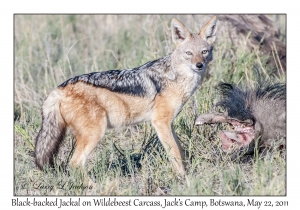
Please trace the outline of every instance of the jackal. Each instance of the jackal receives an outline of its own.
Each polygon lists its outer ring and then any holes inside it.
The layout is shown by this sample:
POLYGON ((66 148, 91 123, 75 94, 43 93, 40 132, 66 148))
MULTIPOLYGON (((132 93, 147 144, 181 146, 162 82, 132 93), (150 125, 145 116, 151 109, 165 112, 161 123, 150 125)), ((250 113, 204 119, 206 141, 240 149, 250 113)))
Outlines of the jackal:
POLYGON ((175 50, 170 55, 146 63, 138 68, 119 70, 111 70, 104 72, 95 72, 76 76, 64 82, 49 94, 43 105, 42 118, 42 126, 36 138, 35 147, 35 159, 37 166, 41 169, 47 164, 53 165, 53 156, 57 153, 59 146, 63 139, 67 127, 71 128, 75 136, 76 144, 74 153, 70 161, 70 165, 83 167, 88 156, 105 134, 106 129, 122 127, 146 121, 151 121, 161 142, 168 153, 175 168, 181 175, 185 175, 185 167, 182 149, 172 126, 173 121, 183 106, 200 84, 208 64, 212 59, 212 45, 216 38, 217 20, 214 16, 209 22, 204 25, 198 34, 191 34, 181 21, 172 18, 172 39, 176 46, 175 50))

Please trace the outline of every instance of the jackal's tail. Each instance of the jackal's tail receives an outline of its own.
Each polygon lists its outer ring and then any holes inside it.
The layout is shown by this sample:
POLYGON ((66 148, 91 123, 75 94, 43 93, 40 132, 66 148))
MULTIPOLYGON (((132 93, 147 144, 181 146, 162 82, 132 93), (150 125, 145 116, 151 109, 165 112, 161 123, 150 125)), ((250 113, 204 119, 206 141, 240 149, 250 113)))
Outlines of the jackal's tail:
POLYGON ((45 164, 53 165, 53 157, 57 152, 60 144, 63 140, 66 128, 66 124, 60 112, 59 101, 61 94, 60 90, 56 89, 49 94, 43 105, 42 122, 42 126, 36 138, 34 155, 35 157, 35 161, 37 165, 42 170, 45 164))

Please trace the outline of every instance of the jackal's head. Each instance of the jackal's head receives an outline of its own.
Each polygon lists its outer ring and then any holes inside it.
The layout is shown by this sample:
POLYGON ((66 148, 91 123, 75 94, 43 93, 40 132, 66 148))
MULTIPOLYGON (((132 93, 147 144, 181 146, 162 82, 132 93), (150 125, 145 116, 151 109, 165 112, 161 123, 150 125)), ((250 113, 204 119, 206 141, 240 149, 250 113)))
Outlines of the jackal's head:
POLYGON ((215 15, 210 21, 203 26, 199 33, 195 34, 190 33, 188 29, 184 25, 184 24, 175 18, 172 19, 172 37, 173 41, 176 45, 176 48, 174 52, 174 64, 181 69, 187 70, 188 69, 198 73, 203 74, 208 64, 212 59, 212 52, 213 48, 212 45, 215 40, 216 36, 217 26, 216 27, 217 20, 215 15))

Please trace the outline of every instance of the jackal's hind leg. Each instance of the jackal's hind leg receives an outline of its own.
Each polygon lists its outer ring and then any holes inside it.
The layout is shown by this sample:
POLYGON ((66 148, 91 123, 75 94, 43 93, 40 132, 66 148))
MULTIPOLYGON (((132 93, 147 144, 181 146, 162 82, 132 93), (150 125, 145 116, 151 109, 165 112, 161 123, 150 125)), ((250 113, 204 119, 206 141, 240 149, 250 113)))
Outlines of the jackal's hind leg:
POLYGON ((89 154, 94 150, 98 143, 103 137, 107 126, 106 119, 103 119, 98 121, 102 123, 101 124, 88 126, 89 127, 79 128, 82 129, 78 132, 74 132, 78 134, 76 134, 76 141, 75 150, 71 160, 70 161, 70 166, 77 167, 81 167, 83 168, 87 158, 88 158, 89 154))

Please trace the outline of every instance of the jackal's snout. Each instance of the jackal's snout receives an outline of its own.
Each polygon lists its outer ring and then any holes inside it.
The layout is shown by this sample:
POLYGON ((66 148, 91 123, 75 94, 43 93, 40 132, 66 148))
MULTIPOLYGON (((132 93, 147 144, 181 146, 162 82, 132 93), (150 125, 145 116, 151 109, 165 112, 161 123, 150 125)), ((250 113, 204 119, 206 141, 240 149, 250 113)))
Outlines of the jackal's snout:
POLYGON ((205 61, 202 60, 204 59, 192 59, 191 64, 191 69, 192 69, 197 72, 199 71, 200 72, 204 71, 206 69, 206 65, 205 61))
POLYGON ((191 67, 194 71, 201 71, 205 70, 206 66, 206 62, 205 57, 204 57, 200 55, 195 53, 196 54, 192 56, 190 61, 191 67))
POLYGON ((197 64, 196 62, 196 67, 201 70, 202 70, 203 66, 203 63, 202 62, 198 62, 197 64))

